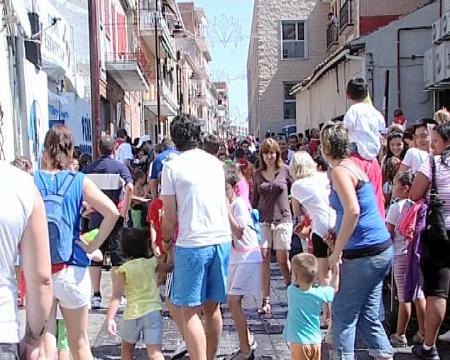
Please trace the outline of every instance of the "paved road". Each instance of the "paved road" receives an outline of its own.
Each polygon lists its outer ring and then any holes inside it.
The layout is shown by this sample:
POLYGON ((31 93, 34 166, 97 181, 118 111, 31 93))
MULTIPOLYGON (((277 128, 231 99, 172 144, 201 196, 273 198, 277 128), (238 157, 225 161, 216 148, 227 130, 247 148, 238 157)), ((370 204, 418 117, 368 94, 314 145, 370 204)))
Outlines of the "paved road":
MULTIPOLYGON (((276 270, 276 266, 272 263, 272 274, 271 299, 273 310, 273 314, 269 316, 262 316, 257 313, 256 308, 260 300, 252 299, 247 300, 245 304, 249 321, 250 329, 259 344, 256 352, 256 360, 290 359, 290 354, 288 346, 281 335, 286 320, 287 308, 285 293, 286 288, 281 280, 280 272, 276 270)), ((120 359, 120 339, 113 339, 103 327, 107 310, 91 311, 89 323, 89 334, 94 356, 98 359, 120 359)), ((222 359, 235 351, 238 347, 238 339, 231 316, 226 307, 223 305, 224 327, 217 358, 222 359)), ((180 340, 179 334, 167 311, 164 311, 164 352, 168 360, 180 340)), ((111 288, 109 272, 104 272, 102 276, 102 294, 110 294, 111 288)), ((411 348, 406 348, 396 355, 395 360, 408 360, 416 359, 411 353, 411 348)), ((442 360, 450 360, 450 346, 440 344, 439 348, 442 360)), ((136 359, 147 359, 144 347, 139 344, 136 353, 136 359)), ((361 350, 357 352, 358 360, 373 359, 368 356, 367 351, 361 350)), ((329 352, 324 348, 322 360, 329 360, 329 352)), ((119 327, 122 321, 119 314, 118 319, 119 327)), ((23 310, 20 316, 23 320, 23 310)))

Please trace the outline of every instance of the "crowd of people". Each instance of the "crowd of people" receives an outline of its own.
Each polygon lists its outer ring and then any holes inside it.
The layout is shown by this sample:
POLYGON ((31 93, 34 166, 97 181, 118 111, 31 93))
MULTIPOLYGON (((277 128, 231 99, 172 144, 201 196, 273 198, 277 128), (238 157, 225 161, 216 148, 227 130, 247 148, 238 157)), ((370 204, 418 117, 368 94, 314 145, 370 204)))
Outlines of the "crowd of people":
MULTIPOLYGON (((357 78, 350 80, 346 92, 351 104, 343 119, 332 120, 306 134, 267 134, 264 141, 253 137, 223 141, 214 135, 204 135, 195 117, 180 114, 171 121, 170 137, 155 145, 146 134, 132 143, 124 129, 118 129, 115 138, 106 134, 99 139, 97 160, 76 151, 69 128, 63 125, 54 126, 45 137, 40 169, 33 169, 28 159, 18 158, 12 165, 1 162, 2 184, 0 191, 5 205, 0 208, 0 358, 93 359, 88 337, 89 310, 105 307, 101 290, 101 267, 111 266, 112 292, 108 306, 106 328, 112 336, 121 336, 121 359, 132 359, 136 343, 143 341, 150 359, 163 360, 162 300, 166 305, 183 339, 172 358, 188 353, 192 360, 214 360, 222 331, 221 304, 228 303, 239 338, 239 348, 229 359, 254 359, 257 343, 248 326, 242 301, 245 296, 261 298, 260 316, 271 315, 271 256, 273 252, 286 286, 288 313, 283 337, 289 343, 293 360, 321 360, 322 341, 332 344, 332 359, 353 359, 357 332, 374 359, 394 359, 395 349, 413 343, 413 354, 423 360, 440 360, 436 344, 446 310, 450 281, 450 114, 443 108, 433 118, 409 123, 398 110, 392 125, 386 128, 384 117, 372 106, 364 80, 357 78), (392 270, 399 307, 396 330, 388 335, 384 326, 383 283, 392 270), (26 307, 26 334, 20 342, 17 303, 26 307), (414 302, 419 330, 410 338, 406 338, 414 302), (123 322, 119 332, 115 315, 123 309, 123 322), (329 330, 326 339, 322 339, 321 328, 329 330)), ((441 341, 450 341, 450 331, 439 335, 441 341)))

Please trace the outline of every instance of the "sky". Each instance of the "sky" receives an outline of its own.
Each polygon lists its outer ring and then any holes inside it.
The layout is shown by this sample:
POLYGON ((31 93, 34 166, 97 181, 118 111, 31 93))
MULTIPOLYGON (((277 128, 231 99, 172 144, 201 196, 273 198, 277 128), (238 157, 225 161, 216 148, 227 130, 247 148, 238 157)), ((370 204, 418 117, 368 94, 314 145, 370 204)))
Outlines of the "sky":
POLYGON ((213 81, 227 81, 229 89, 230 111, 230 117, 234 123, 242 125, 247 125, 247 89, 246 68, 253 10, 253 0, 227 0, 223 1, 215 0, 194 0, 195 6, 203 8, 208 19, 207 37, 209 41, 210 50, 212 61, 210 64, 210 76, 213 81))

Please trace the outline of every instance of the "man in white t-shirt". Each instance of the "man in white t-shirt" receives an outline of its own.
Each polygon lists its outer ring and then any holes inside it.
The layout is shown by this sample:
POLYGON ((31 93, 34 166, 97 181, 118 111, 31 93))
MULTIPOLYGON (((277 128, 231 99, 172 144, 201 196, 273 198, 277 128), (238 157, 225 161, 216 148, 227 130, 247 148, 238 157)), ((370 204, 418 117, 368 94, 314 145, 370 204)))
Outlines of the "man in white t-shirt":
POLYGON ((44 204, 31 176, 7 163, 0 161, 0 197, 4 205, 0 207, 0 359, 18 359, 19 336, 19 321, 17 307, 17 283, 14 273, 14 265, 19 252, 21 257, 27 288, 27 301, 26 312, 27 326, 25 336, 21 343, 21 353, 25 359, 37 359, 41 343, 45 334, 53 300, 53 294, 51 282, 51 274, 50 255, 47 222, 44 204))
POLYGON ((217 158, 198 148, 201 134, 200 126, 191 116, 181 115, 174 118, 170 128, 172 140, 181 153, 165 164, 162 171, 161 193, 164 209, 162 223, 164 244, 166 248, 171 246, 175 229, 178 222, 178 235, 174 252, 174 269, 170 298, 172 303, 181 308, 184 334, 191 358, 198 360, 212 360, 216 352, 222 328, 222 320, 219 304, 226 302, 226 277, 231 247, 231 234, 225 192, 225 179, 222 164, 217 158), (202 309, 205 322, 203 327, 199 314, 202 309))
POLYGON ((118 129, 117 132, 116 136, 117 136, 116 144, 114 154, 115 160, 119 161, 126 165, 126 166, 130 165, 130 163, 134 158, 132 149, 131 145, 127 141, 128 136, 126 130, 122 129, 118 129))
POLYGON ((405 172, 410 169, 414 175, 418 171, 424 161, 428 159, 430 147, 430 130, 428 129, 429 125, 435 126, 433 125, 437 123, 431 119, 422 119, 417 122, 414 126, 414 137, 415 147, 410 148, 406 153, 402 161, 402 163, 399 169, 399 173, 405 172))

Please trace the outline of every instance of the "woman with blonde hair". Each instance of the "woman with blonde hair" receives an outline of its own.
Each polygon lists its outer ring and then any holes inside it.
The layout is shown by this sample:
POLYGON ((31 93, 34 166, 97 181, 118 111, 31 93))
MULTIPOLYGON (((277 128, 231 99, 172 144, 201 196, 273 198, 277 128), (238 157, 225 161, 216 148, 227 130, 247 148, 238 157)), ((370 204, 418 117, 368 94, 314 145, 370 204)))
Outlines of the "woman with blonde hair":
POLYGON ((262 249, 264 261, 263 270, 263 303, 259 313, 267 314, 271 312, 270 297, 270 253, 272 249, 276 251, 276 258, 279 265, 286 284, 289 285, 291 281, 289 255, 289 251, 291 247, 291 240, 293 228, 292 218, 288 195, 291 184, 291 180, 288 167, 282 161, 280 148, 276 140, 268 138, 262 142, 260 150, 260 165, 258 169, 255 173, 252 204, 252 207, 259 210, 261 227, 262 249))
POLYGON ((330 185, 326 172, 318 172, 316 163, 310 155, 305 151, 299 151, 294 154, 290 163, 290 175, 295 180, 291 188, 293 212, 297 216, 301 215, 301 207, 305 209, 312 221, 312 235, 313 253, 316 257, 318 261, 318 273, 320 285, 327 286, 330 281, 330 273, 328 263, 328 246, 323 239, 326 234, 334 229, 336 217, 335 211, 329 205, 330 185))
POLYGON ((331 183, 330 205, 336 210, 336 238, 333 245, 333 251, 329 258, 329 266, 334 266, 341 262, 339 289, 334 299, 332 309, 333 329, 332 333, 333 341, 334 359, 353 359, 357 324, 359 334, 369 349, 369 355, 377 359, 393 360, 394 352, 379 317, 383 280, 389 272, 393 258, 392 240, 377 206, 374 187, 367 176, 350 157, 350 145, 348 133, 342 123, 329 122, 323 128, 321 133, 322 155, 332 168, 330 175, 331 183))

